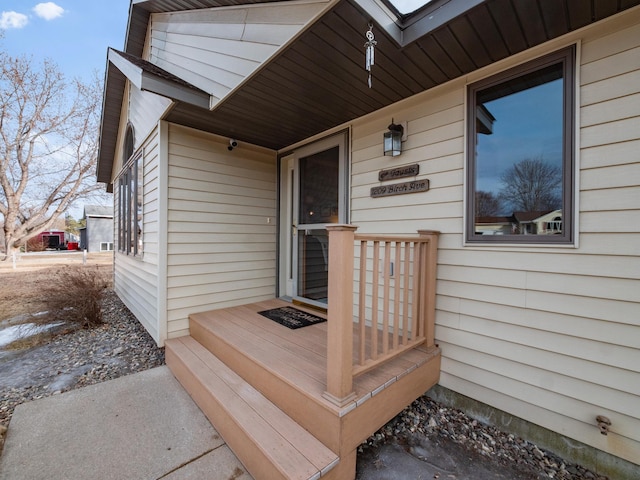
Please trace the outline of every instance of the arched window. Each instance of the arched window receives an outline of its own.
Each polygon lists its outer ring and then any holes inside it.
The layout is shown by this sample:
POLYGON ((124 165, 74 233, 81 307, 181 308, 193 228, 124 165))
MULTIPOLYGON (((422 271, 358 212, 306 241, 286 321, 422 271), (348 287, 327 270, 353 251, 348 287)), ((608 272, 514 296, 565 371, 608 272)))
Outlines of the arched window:
POLYGON ((128 159, 133 155, 134 149, 134 131, 132 123, 128 123, 126 129, 123 150, 123 162, 127 162, 128 159))
POLYGON ((143 220, 143 169, 144 163, 142 154, 134 155, 134 127, 129 123, 126 128, 123 146, 123 161, 124 167, 119 176, 118 183, 119 187, 116 198, 118 209, 118 250, 128 255, 142 256, 143 234, 142 230, 143 220))

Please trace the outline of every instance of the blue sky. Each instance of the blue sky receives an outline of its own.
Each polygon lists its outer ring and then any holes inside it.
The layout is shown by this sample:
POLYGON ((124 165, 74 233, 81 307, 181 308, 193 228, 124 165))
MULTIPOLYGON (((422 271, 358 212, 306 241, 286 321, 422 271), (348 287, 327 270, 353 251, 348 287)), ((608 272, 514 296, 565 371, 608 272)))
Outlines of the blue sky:
POLYGON ((476 189, 497 194, 501 187, 500 177, 509 168, 516 163, 527 158, 541 157, 544 161, 562 167, 563 143, 562 103, 563 93, 562 80, 559 79, 484 104, 495 118, 492 135, 479 135, 477 145, 477 178, 476 189))
MULTIPOLYGON (((67 79, 78 78, 88 82, 92 77, 96 71, 99 79, 103 80, 108 46, 123 50, 128 16, 129 0, 57 0, 53 2, 44 2, 40 0, 0 0, 0 49, 13 57, 24 55, 32 57, 34 69, 38 70, 46 58, 56 63, 67 79)), ((68 211, 74 218, 81 218, 84 204, 111 204, 110 195, 73 204, 68 211)))
POLYGON ((3 37, 0 41, 0 48, 12 56, 25 55, 32 56, 37 65, 47 58, 55 62, 68 78, 79 77, 88 81, 93 71, 97 71, 101 80, 104 74, 107 46, 122 50, 127 23, 129 0, 57 0, 50 2, 35 0, 0 0, 0 32, 3 37))
MULTIPOLYGON (((127 24, 129 0, 56 0, 51 2, 39 0, 0 0, 0 33, 4 38, 0 40, 0 47, 14 57, 23 54, 32 55, 35 61, 41 62, 45 58, 49 58, 59 65, 65 76, 89 78, 93 70, 97 70, 102 78, 106 62, 107 47, 123 49, 125 32, 127 24)), ((401 11, 412 11, 430 0, 392 0, 401 11)))

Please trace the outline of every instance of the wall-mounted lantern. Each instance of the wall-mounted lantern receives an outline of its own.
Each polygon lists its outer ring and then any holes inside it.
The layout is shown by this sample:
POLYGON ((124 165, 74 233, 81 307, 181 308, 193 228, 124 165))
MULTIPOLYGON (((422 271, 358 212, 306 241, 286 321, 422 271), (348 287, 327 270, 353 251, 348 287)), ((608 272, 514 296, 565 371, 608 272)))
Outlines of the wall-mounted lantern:
POLYGON ((397 156, 401 154, 402 150, 402 141, 404 130, 403 126, 400 124, 395 124, 392 118, 392 123, 388 127, 388 131, 384 133, 384 156, 397 156))

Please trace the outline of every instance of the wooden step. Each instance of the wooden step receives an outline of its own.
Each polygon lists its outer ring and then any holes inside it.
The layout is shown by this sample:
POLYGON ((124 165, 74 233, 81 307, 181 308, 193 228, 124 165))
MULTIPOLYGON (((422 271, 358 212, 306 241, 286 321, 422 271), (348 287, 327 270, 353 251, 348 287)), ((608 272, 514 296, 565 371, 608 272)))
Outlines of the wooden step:
POLYGON ((323 476, 339 463, 339 457, 234 372, 192 337, 188 336, 165 341, 166 362, 170 369, 208 418, 249 472, 256 479, 316 479, 323 476))
MULTIPOLYGON (((228 309, 189 315, 191 336, 210 351, 300 425, 311 433, 334 452, 341 452, 342 445, 339 438, 341 417, 335 406, 322 397, 326 387, 326 338, 326 324, 313 325, 297 330, 291 330, 242 307, 228 309), (324 355, 318 354, 318 348, 324 355)), ((271 308, 273 304, 261 305, 262 310, 271 308)), ((276 302, 276 306, 283 306, 276 302)))

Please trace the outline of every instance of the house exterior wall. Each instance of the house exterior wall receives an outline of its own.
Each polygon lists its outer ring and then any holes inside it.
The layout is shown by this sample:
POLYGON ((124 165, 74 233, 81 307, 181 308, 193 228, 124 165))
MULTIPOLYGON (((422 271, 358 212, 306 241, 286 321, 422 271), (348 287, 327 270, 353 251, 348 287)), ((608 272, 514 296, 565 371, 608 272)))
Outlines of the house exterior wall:
MULTIPOLYGON (((436 336, 443 353, 441 384, 450 389, 635 463, 640 457, 640 287, 640 198, 640 9, 635 9, 535 48, 351 123, 351 220, 360 233, 415 234, 418 229, 441 230, 438 270, 436 336), (576 211, 578 239, 574 247, 464 245, 466 85, 574 43, 579 42, 578 138, 576 211), (429 192, 371 199, 370 188, 378 185, 379 170, 419 163, 420 178, 430 179, 429 192), (381 137, 391 119, 408 122, 408 137, 401 157, 382 156, 381 137), (602 437, 594 421, 598 414, 612 419, 611 434, 602 437)), ((243 145, 229 153, 227 139, 171 124, 156 123, 168 105, 165 99, 131 89, 123 106, 120 142, 128 120, 136 129, 136 148, 144 148, 144 244, 141 258, 116 253, 115 281, 117 293, 160 345, 167 338, 188 334, 188 314, 272 298, 276 291, 276 152, 243 145)), ((210 92, 219 86, 206 84, 178 66, 192 64, 193 42, 213 46, 220 38, 202 40, 193 16, 186 13, 170 25, 162 15, 154 15, 147 53, 153 62, 210 92)), ((216 77, 211 71, 193 70, 205 80, 216 77)), ((223 95, 234 87, 231 82, 214 95, 223 95)), ((114 162, 115 173, 123 166, 121 157, 114 162)))
POLYGON ((141 91, 129 82, 126 82, 125 92, 120 120, 119 130, 115 156, 113 166, 113 177, 117 176, 123 167, 123 156, 125 132, 128 123, 134 126, 134 151, 137 151, 156 127, 158 121, 167 109, 171 105, 171 101, 161 96, 148 92, 141 91))
POLYGON ((311 2, 288 2, 284 4, 249 5, 191 11, 152 14, 148 55, 151 62, 185 80, 212 95, 214 103, 224 97, 271 56, 327 5, 327 0, 311 2))
POLYGON ((351 222, 363 233, 414 234, 419 228, 442 231, 438 256, 436 338, 443 354, 440 385, 632 462, 640 462, 640 216, 640 10, 636 10, 566 36, 354 122, 352 130, 351 222), (578 243, 569 248, 464 245, 465 93, 467 84, 574 43, 579 42, 579 114, 577 195, 578 243), (428 192, 371 199, 370 188, 378 185, 379 170, 419 163, 419 179, 428 178, 431 187, 428 192), (391 119, 408 122, 408 137, 401 157, 382 156, 382 135, 391 119), (611 418, 612 430, 607 437, 600 434, 595 421, 598 414, 611 418))
POLYGON ((143 239, 142 254, 138 256, 128 255, 118 250, 117 227, 120 213, 118 208, 119 202, 119 188, 114 188, 114 222, 115 236, 114 289, 122 301, 143 325, 158 344, 163 342, 163 326, 160 321, 159 310, 159 259, 158 226, 160 217, 158 210, 159 133, 156 127, 140 146, 143 152, 143 178, 141 186, 143 190, 143 239))
POLYGON ((171 100, 149 92, 142 91, 132 85, 129 91, 129 105, 128 116, 129 120, 134 126, 135 131, 134 146, 136 150, 141 144, 156 127, 158 119, 161 118, 166 109, 172 104, 171 100))
POLYGON ((113 170, 115 180, 128 159, 123 159, 125 130, 130 123, 134 130, 134 153, 143 153, 143 178, 140 183, 143 193, 143 253, 139 256, 126 255, 118 250, 119 189, 114 187, 114 215, 112 227, 115 254, 114 271, 114 289, 123 302, 145 327, 157 343, 161 345, 166 337, 166 326, 164 322, 162 299, 160 288, 160 270, 161 264, 159 254, 159 224, 162 219, 158 209, 159 205, 160 134, 158 120, 171 102, 167 99, 151 93, 141 91, 127 81, 123 105, 113 170))
POLYGON ((228 139, 219 137, 176 125, 169 125, 168 165, 167 302, 168 338, 188 334, 188 314, 274 298, 276 291, 276 152, 241 144, 232 151, 228 150, 228 139))

